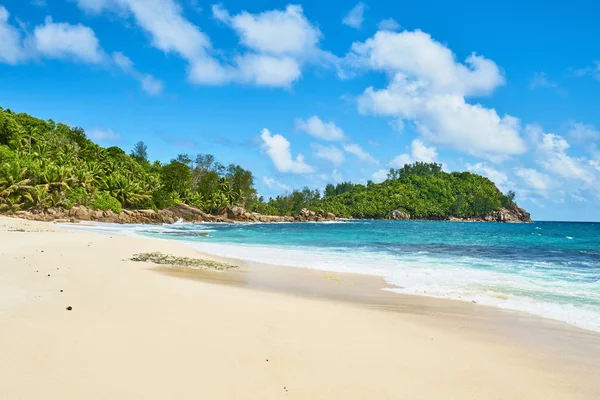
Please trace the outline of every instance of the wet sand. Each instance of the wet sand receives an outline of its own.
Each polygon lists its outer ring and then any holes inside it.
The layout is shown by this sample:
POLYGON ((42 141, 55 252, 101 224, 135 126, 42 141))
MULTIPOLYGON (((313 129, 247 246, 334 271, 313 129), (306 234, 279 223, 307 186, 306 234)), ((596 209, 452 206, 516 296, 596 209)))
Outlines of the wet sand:
POLYGON ((402 295, 381 289, 386 283, 375 277, 241 263, 238 271, 217 272, 168 267, 128 261, 135 253, 159 251, 177 256, 200 257, 198 252, 180 243, 156 239, 113 237, 60 229, 52 225, 0 217, 0 399, 162 399, 166 398, 253 399, 451 399, 600 399, 600 335, 544 319, 463 302, 402 295))

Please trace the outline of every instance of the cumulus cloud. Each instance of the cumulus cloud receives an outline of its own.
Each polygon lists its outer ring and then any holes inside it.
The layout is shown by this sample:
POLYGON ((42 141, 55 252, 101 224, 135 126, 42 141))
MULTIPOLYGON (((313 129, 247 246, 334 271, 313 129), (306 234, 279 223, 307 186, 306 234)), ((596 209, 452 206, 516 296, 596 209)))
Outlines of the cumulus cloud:
POLYGON ((346 25, 356 29, 360 29, 364 20, 364 16, 365 6, 363 3, 359 3, 351 9, 347 15, 343 18, 342 23, 346 25))
POLYGON ((272 135, 268 129, 263 129, 261 133, 261 138, 263 142, 262 147, 273 162, 276 168, 280 172, 284 172, 300 174, 310 173, 315 170, 309 165, 305 163, 303 155, 299 154, 294 158, 292 156, 290 143, 286 138, 281 135, 277 134, 272 135))
POLYGON ((395 31, 400 29, 401 25, 396 21, 392 18, 388 18, 388 19, 381 20, 378 25, 378 29, 380 30, 395 31))
MULTIPOLYGON (((34 27, 33 32, 22 32, 9 23, 9 13, 4 7, 0 6, 0 61, 12 65, 38 59, 54 59, 106 66, 114 65, 140 82, 143 90, 151 95, 159 94, 163 88, 163 84, 151 75, 142 73, 135 69, 132 61, 120 52, 115 52, 111 57, 107 56, 93 30, 81 24, 72 24, 56 22, 49 16, 43 24, 34 27)), ((93 4, 92 0, 87 0, 89 4, 93 4)), ((103 3, 98 0, 98 4, 103 3)))
POLYGON ((528 187, 534 190, 544 192, 551 188, 552 184, 551 178, 547 175, 540 172, 534 169, 528 168, 520 168, 515 171, 516 175, 519 176, 528 187))
POLYGON ((80 24, 75 25, 53 22, 52 17, 47 17, 44 25, 38 26, 34 29, 33 36, 34 46, 37 53, 44 57, 60 59, 70 59, 82 62, 96 64, 102 62, 105 56, 99 44, 99 42, 93 30, 80 24))
POLYGON ((574 158, 566 154, 570 146, 568 142, 560 136, 550 133, 545 133, 541 135, 541 140, 537 147, 538 159, 539 163, 547 170, 555 173, 564 178, 571 179, 577 179, 589 184, 594 180, 594 176, 589 170, 586 165, 586 160, 574 158))
POLYGON ((390 170, 383 169, 381 169, 372 174, 372 179, 375 183, 379 183, 384 181, 387 179, 387 175, 389 171, 390 170))
POLYGON ((283 10, 276 9, 254 14, 244 11, 233 16, 221 5, 212 5, 213 18, 231 27, 237 34, 242 44, 248 52, 236 58, 233 66, 227 68, 229 80, 268 86, 283 87, 288 87, 300 78, 303 66, 308 63, 328 63, 336 58, 332 55, 319 49, 319 42, 322 37, 321 31, 305 17, 302 7, 298 5, 289 5, 283 10))
POLYGON ((300 119, 296 119, 295 124, 296 129, 307 133, 317 138, 329 141, 340 141, 345 139, 345 137, 342 129, 332 122, 325 122, 315 115, 306 120, 300 119))
POLYGON ((361 161, 369 163, 377 164, 379 163, 373 156, 363 149, 360 145, 356 144, 346 144, 342 146, 346 152, 355 156, 361 161))
POLYGON ((397 168, 402 168, 406 164, 410 164, 418 161, 427 163, 436 162, 438 154, 435 147, 427 147, 420 139, 416 139, 411 142, 410 154, 407 153, 401 154, 396 157, 390 162, 390 166, 397 168))
POLYGON ((345 61, 354 67, 384 72, 391 79, 385 89, 367 88, 359 98, 358 105, 361 113, 395 117, 401 127, 405 121, 411 121, 419 133, 433 143, 454 148, 465 153, 497 161, 512 155, 521 154, 527 150, 520 133, 520 120, 509 115, 499 116, 496 110, 467 102, 468 97, 487 95, 504 83, 504 77, 499 68, 493 61, 473 53, 463 63, 457 62, 454 55, 449 48, 432 39, 430 35, 418 30, 400 32, 380 31, 364 42, 355 42, 345 61))
POLYGON ((13 65, 21 62, 25 62, 35 58, 47 58, 69 60, 86 63, 97 64, 105 61, 105 55, 93 30, 81 24, 76 25, 54 22, 51 17, 47 17, 44 24, 35 27, 32 33, 26 36, 9 21, 10 14, 4 7, 0 5, 0 61, 13 65))
POLYGON ((149 36, 152 46, 166 53, 176 54, 188 62, 188 77, 191 82, 207 84, 219 84, 229 79, 224 78, 227 74, 222 65, 211 55, 212 45, 207 35, 183 16, 183 12, 178 3, 173 0, 76 0, 80 8, 92 14, 98 14, 104 12, 110 12, 125 18, 132 18, 138 27, 149 36))
POLYGON ((6 8, 0 5, 0 62, 1 62, 13 65, 22 61, 26 58, 26 54, 23 45, 20 31, 9 22, 10 14, 6 8))
POLYGON ((334 145, 324 146, 319 144, 313 143, 311 145, 315 152, 314 154, 318 158, 324 159, 329 161, 335 165, 341 165, 345 158, 344 152, 334 145))
POLYGON ((246 54, 236 58, 237 71, 232 71, 235 75, 237 80, 244 83, 253 83, 258 85, 276 87, 288 87, 293 83, 300 78, 302 72, 298 63, 292 57, 278 57, 262 54, 246 54))

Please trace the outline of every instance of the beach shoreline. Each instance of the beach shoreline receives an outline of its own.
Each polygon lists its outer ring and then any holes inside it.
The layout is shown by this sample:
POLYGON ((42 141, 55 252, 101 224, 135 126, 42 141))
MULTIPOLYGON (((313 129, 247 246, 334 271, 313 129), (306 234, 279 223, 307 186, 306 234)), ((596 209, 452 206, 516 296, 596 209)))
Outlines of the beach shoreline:
POLYGON ((600 373, 600 334, 520 313, 450 300, 398 294, 380 289, 386 285, 381 277, 239 263, 240 271, 218 272, 167 267, 129 261, 133 254, 154 251, 185 257, 223 258, 204 255, 180 242, 146 238, 115 237, 61 229, 54 224, 0 217, 0 296, 3 306, 0 310, 0 352, 9 356, 0 361, 0 375, 7 385, 0 384, 0 398, 198 398, 326 398, 330 399, 389 398, 598 398, 600 385, 592 378, 600 373))

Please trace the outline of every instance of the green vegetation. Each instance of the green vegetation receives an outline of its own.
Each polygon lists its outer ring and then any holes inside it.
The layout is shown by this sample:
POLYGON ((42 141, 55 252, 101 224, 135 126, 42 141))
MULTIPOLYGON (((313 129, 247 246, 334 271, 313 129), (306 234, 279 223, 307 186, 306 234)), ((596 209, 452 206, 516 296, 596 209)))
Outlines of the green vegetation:
POLYGON ((111 210, 117 214, 122 208, 141 209, 161 209, 175 204, 186 203, 212 213, 220 212, 225 206, 240 205, 251 209, 257 202, 252 173, 235 164, 225 166, 215 161, 213 155, 201 154, 193 158, 183 154, 164 166, 159 162, 149 163, 147 147, 142 141, 137 143, 129 156, 119 147, 103 148, 87 139, 83 129, 69 127, 63 124, 37 119, 26 114, 19 114, 0 108, 0 211, 7 212, 54 207, 71 208, 75 203, 99 210, 111 210))
POLYGON ((379 185, 370 181, 365 185, 348 182, 327 185, 322 195, 320 191, 307 188, 265 200, 257 197, 252 173, 235 164, 223 165, 210 154, 189 155, 181 154, 166 164, 148 161, 147 145, 139 141, 129 155, 118 147, 104 148, 87 139, 83 129, 34 118, 26 114, 19 114, 0 108, 0 211, 7 212, 55 207, 71 208, 75 203, 99 210, 111 210, 117 214, 122 208, 139 209, 160 209, 176 204, 185 203, 210 213, 219 213, 227 206, 240 205, 251 211, 273 215, 296 215, 304 208, 331 212, 342 217, 369 218, 387 218, 393 210, 403 210, 413 218, 434 219, 450 217, 478 217, 514 203, 514 191, 503 195, 489 179, 466 172, 443 173, 441 164, 417 162, 398 169, 390 169, 387 180, 379 185))
POLYGON ((325 189, 325 194, 322 198, 318 191, 312 191, 307 188, 301 191, 295 191, 290 194, 272 199, 263 207, 270 213, 282 215, 293 215, 301 208, 320 209, 344 217, 381 219, 389 216, 392 211, 399 210, 406 212, 413 218, 422 219, 443 219, 450 216, 461 217, 479 217, 509 205, 514 201, 514 192, 510 192, 506 195, 502 194, 490 180, 484 177, 466 172, 445 173, 441 171, 441 165, 435 164, 416 163, 405 166, 399 170, 390 170, 387 181, 377 184, 370 182, 366 185, 344 182, 335 186, 330 184, 325 189))

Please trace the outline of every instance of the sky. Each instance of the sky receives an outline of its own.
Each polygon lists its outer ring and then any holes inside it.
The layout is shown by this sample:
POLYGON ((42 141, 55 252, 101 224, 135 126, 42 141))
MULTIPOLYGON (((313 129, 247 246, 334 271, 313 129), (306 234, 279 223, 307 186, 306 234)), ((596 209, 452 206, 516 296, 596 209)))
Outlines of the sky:
POLYGON ((502 191, 515 190, 518 203, 539 220, 600 221, 600 26, 597 22, 600 4, 594 1, 506 1, 500 2, 423 0, 418 2, 357 1, 307 1, 291 3, 277 1, 131 0, 0 0, 0 107, 84 128, 89 138, 104 146, 118 145, 128 151, 140 139, 148 145, 149 158, 167 162, 178 154, 212 153, 224 164, 235 163, 253 171, 259 193, 267 197, 305 186, 322 189, 326 183, 383 181, 387 170, 415 161, 440 162, 446 171, 471 171, 491 178, 502 191))

